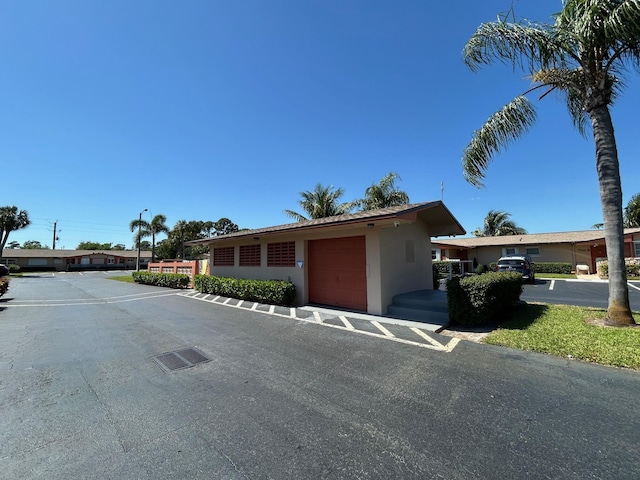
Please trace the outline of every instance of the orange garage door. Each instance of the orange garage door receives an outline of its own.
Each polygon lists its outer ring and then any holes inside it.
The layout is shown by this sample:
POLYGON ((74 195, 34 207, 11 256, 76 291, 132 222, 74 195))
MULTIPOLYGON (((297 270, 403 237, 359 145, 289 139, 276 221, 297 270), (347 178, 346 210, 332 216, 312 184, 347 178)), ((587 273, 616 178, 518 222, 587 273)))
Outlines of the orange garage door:
POLYGON ((319 240, 309 241, 309 302, 364 311, 367 311, 366 256, 365 236, 319 240))

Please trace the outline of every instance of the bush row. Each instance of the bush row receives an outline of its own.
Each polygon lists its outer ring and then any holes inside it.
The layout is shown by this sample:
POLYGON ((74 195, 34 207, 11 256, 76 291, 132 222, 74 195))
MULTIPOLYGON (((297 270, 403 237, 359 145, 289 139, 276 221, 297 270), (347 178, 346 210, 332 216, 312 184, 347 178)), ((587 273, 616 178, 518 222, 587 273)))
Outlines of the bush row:
MULTIPOLYGON (((640 277, 640 264, 635 261, 626 261, 626 271, 627 277, 640 277)), ((600 278, 608 278, 608 261, 601 261, 597 263, 597 271, 600 278)))
MULTIPOLYGON (((558 262, 543 262, 537 263, 533 262, 533 269, 535 273, 571 274, 572 270, 572 266, 570 263, 558 262)), ((461 275, 461 265, 459 262, 437 261, 433 261, 433 269, 441 276, 448 276, 449 272, 449 265, 452 265, 452 273, 455 275, 461 275)), ((476 273, 483 273, 488 270, 494 272, 497 268, 497 262, 491 262, 487 267, 481 264, 475 267, 476 273)))
POLYGON ((493 320, 497 320, 508 316, 512 308, 519 300, 523 287, 522 275, 514 272, 490 272, 483 275, 471 276, 463 278, 455 277, 447 281, 447 293, 449 312, 449 319, 454 323, 462 325, 483 325, 493 320))
POLYGON ((164 273, 160 273, 141 271, 132 272, 133 279, 136 283, 140 283, 150 285, 180 289, 189 287, 190 281, 189 275, 184 274, 164 273))
MULTIPOLYGON (((538 262, 540 263, 533 262, 533 271, 536 273, 543 273, 566 274, 572 274, 572 266, 570 263, 560 262, 538 262)), ((494 271, 497 269, 497 262, 493 262, 489 264, 489 268, 494 271)))
POLYGON ((208 293, 222 296, 263 303, 290 306, 294 303, 296 296, 296 288, 294 284, 290 282, 279 280, 255 280, 220 277, 204 275, 196 275, 194 279, 194 288, 203 293, 208 293))
POLYGON ((441 276, 448 276, 449 272, 449 265, 453 266, 452 267, 452 273, 455 275, 461 275, 461 265, 459 262, 437 261, 433 261, 432 266, 434 273, 437 272, 441 276))

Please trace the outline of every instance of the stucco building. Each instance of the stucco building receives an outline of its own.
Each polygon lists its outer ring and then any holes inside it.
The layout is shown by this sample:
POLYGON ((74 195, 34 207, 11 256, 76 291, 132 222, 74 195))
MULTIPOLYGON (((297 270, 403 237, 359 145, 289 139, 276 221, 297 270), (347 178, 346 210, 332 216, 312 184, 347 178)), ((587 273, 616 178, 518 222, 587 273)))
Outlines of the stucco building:
POLYGON ((210 246, 210 273, 215 276, 254 279, 278 279, 291 281, 297 286, 297 304, 320 304, 377 314, 384 314, 394 295, 433 287, 431 251, 431 237, 466 234, 464 229, 441 201, 435 201, 387 208, 238 232, 186 243, 190 245, 204 244, 210 246))

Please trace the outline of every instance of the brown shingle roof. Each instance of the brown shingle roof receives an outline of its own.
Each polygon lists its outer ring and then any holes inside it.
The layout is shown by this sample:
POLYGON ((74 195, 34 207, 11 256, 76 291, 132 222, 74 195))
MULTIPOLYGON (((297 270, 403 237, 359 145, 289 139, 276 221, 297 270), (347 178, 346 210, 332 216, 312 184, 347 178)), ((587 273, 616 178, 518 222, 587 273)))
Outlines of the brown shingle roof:
POLYGON ((354 213, 304 221, 269 227, 241 231, 230 234, 186 242, 185 245, 207 244, 213 241, 234 238, 298 231, 317 228, 361 223, 391 219, 398 219, 411 214, 417 215, 421 212, 439 208, 453 226, 451 234, 465 234, 466 232, 441 201, 432 201, 391 207, 375 210, 371 210, 354 213))
MULTIPOLYGON (((532 245, 562 243, 582 243, 591 242, 604 239, 604 230, 587 230, 581 231, 531 234, 523 235, 483 237, 463 238, 456 238, 439 241, 432 241, 433 244, 464 248, 473 248, 491 246, 522 245, 532 245)), ((626 235, 640 232, 640 228, 633 228, 623 230, 626 235)))

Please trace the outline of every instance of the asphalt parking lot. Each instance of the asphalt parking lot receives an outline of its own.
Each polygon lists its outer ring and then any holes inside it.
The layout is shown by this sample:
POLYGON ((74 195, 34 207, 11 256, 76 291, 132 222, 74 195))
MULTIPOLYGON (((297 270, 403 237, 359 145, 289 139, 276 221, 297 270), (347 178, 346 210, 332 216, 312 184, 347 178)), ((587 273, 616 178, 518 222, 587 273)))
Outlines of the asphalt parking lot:
MULTIPOLYGON (((488 478, 571 479, 593 478, 604 479, 639 478, 640 455, 637 433, 640 428, 640 376, 633 372, 463 341, 448 351, 401 341, 407 326, 380 323, 394 338, 372 324, 356 323, 361 319, 301 312, 239 305, 225 299, 195 298, 195 293, 110 281, 100 272, 35 276, 13 279, 9 293, 0 303, 0 479, 133 479, 404 478, 484 479, 488 478)), ((425 332, 446 347, 451 339, 425 332)))
MULTIPOLYGON (((587 280, 577 279, 537 279, 535 284, 525 284, 521 297, 522 301, 556 304, 563 304, 599 308, 607 308, 608 302, 608 284, 607 280, 591 279, 587 280)), ((629 297, 632 310, 640 312, 640 282, 628 282, 629 288, 629 297)))

